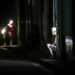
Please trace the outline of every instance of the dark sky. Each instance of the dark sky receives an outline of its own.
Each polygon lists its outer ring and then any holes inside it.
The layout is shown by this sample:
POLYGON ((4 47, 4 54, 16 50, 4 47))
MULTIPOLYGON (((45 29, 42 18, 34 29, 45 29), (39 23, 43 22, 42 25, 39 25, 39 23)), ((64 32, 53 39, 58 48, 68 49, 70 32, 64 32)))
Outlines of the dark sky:
POLYGON ((13 18, 16 12, 16 7, 15 3, 16 5, 15 1, 17 0, 1 0, 0 3, 0 23, 10 17, 11 18, 12 16, 13 18))

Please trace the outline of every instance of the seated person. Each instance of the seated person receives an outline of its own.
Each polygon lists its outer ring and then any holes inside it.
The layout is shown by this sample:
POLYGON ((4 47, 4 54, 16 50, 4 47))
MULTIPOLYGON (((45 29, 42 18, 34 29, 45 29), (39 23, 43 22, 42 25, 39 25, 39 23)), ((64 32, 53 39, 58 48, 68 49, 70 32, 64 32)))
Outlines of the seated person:
POLYGON ((56 49, 57 51, 56 46, 56 28, 54 26, 52 29, 53 40, 54 38, 52 45, 51 43, 47 43, 47 46, 52 56, 56 56, 56 49))

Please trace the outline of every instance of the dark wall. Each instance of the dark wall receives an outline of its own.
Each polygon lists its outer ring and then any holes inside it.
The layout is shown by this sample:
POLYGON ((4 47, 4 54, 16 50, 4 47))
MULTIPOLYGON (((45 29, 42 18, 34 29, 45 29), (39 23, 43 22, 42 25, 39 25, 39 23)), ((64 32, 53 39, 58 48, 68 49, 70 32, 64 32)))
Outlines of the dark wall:
POLYGON ((53 17, 52 12, 52 0, 21 0, 23 1, 19 0, 21 1, 20 4, 20 16, 21 26, 20 24, 21 28, 20 28, 21 30, 20 34, 21 32, 21 38, 22 38, 24 39, 20 39, 24 42, 23 40, 27 40, 25 41, 30 40, 27 38, 32 37, 30 39, 33 44, 35 43, 35 45, 40 45, 42 41, 45 41, 46 42, 48 38, 50 38, 50 34, 51 34, 50 28, 51 28, 53 23, 52 22, 52 15, 53 17), (30 20, 31 23, 30 24, 26 24, 26 20, 30 20), (30 34, 29 30, 30 32, 31 30, 31 36, 29 36, 30 34), (26 2, 23 2, 24 1, 26 2), (48 36, 49 34, 49 37, 48 36), (25 39, 26 38, 28 39, 25 39))
POLYGON ((75 20, 75 5, 74 0, 72 0, 72 30, 73 42, 73 53, 75 56, 75 38, 74 40, 75 36, 74 37, 75 34, 74 30, 75 20))
POLYGON ((31 45, 35 47, 36 45, 40 45, 39 40, 40 42, 40 36, 41 32, 40 27, 41 29, 41 0, 21 0, 23 1, 20 0, 20 32, 21 36, 20 34, 21 42, 22 44, 26 44, 31 45))
MULTIPOLYGON (((37 35, 36 33, 37 37, 38 42, 39 40, 39 44, 40 46, 42 39, 43 41, 43 31, 42 27, 43 29, 42 25, 43 27, 42 20, 43 8, 43 0, 32 0, 32 8, 33 12, 32 10, 33 15, 32 13, 33 19, 32 18, 33 22, 33 30, 35 30, 36 27, 37 29, 36 28, 37 32, 36 30, 37 35)), ((36 35, 34 38, 35 40, 36 35)), ((33 32, 34 35, 34 31, 33 32)))
POLYGON ((64 25, 65 35, 67 36, 71 36, 72 34, 72 0, 64 0, 64 25))
POLYGON ((53 12, 52 14, 53 9, 52 11, 53 6, 52 2, 53 4, 52 0, 32 0, 32 4, 33 10, 32 8, 33 12, 33 24, 35 24, 39 30, 40 43, 41 42, 44 40, 46 43, 49 37, 50 39, 51 35, 51 31, 50 30, 53 25, 53 17, 52 19, 53 15, 53 12))
POLYGON ((44 7, 43 20, 43 36, 46 42, 47 40, 47 35, 48 29, 47 31, 48 23, 49 18, 48 20, 49 10, 49 0, 44 0, 44 7))

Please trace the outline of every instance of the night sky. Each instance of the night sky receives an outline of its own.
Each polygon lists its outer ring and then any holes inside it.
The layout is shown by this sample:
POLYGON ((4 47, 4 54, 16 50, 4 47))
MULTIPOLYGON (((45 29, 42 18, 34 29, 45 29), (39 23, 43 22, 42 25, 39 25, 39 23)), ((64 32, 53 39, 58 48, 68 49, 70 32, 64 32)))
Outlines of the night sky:
POLYGON ((16 5, 15 1, 17 0, 1 0, 0 3, 0 23, 1 23, 8 19, 9 18, 13 17, 13 19, 16 14, 16 5))

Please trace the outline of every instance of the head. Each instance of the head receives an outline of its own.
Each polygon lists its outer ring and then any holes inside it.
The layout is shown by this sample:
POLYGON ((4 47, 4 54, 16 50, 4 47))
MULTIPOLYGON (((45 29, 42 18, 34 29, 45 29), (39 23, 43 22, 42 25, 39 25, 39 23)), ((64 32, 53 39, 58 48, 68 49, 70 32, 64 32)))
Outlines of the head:
POLYGON ((55 36, 56 36, 57 30, 56 32, 56 27, 52 27, 52 35, 55 36))

